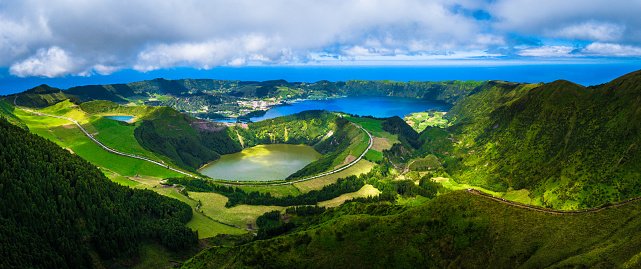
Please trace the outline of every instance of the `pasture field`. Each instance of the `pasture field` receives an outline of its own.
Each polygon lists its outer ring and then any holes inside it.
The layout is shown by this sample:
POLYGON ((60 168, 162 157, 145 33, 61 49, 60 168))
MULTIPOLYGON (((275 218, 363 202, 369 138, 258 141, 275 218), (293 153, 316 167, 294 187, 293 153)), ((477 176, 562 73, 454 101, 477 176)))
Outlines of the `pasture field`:
POLYGON ((249 223, 255 228, 255 222, 258 217, 263 214, 275 210, 284 211, 285 207, 273 206, 240 205, 230 208, 226 208, 225 205, 228 200, 228 198, 222 195, 215 193, 190 192, 189 194, 191 198, 197 201, 201 201, 201 205, 200 210, 207 216, 213 219, 245 228, 249 223))
POLYGON ((448 178, 440 177, 434 177, 433 180, 442 184, 446 189, 453 190, 462 190, 471 188, 476 189, 494 196, 508 200, 526 204, 541 206, 542 205, 539 201, 531 199, 528 195, 529 195, 529 191, 525 189, 517 190, 510 190, 506 192, 497 192, 486 189, 481 187, 475 186, 470 185, 462 183, 458 183, 448 178))
POLYGON ((198 235, 199 239, 208 238, 214 237, 219 234, 243 234, 248 232, 245 230, 234 228, 214 221, 208 218, 202 214, 194 211, 192 220, 185 225, 190 229, 198 231, 198 235))
POLYGON ((442 117, 447 113, 445 112, 436 112, 432 111, 430 112, 421 112, 408 114, 404 119, 409 125, 419 133, 428 127, 439 127, 443 128, 447 127, 448 121, 442 117))
POLYGON ((140 183, 130 180, 128 178, 118 175, 111 177, 110 180, 124 186, 133 187, 140 184, 140 183))
POLYGON ((392 146, 393 144, 398 142, 398 140, 393 140, 385 138, 377 137, 373 137, 373 144, 371 149, 369 150, 373 150, 381 152, 384 150, 389 150, 392 146))
POLYGON ((365 159, 369 161, 376 162, 383 160, 383 156, 382 152, 370 149, 364 156, 365 159))
POLYGON ((320 190, 325 186, 336 182, 339 178, 343 178, 352 175, 358 175, 369 172, 375 165, 375 164, 366 160, 362 159, 360 161, 348 168, 337 173, 293 184, 301 193, 306 193, 312 190, 320 190))
MULTIPOLYGON (((50 140, 62 147, 67 148, 96 166, 102 167, 124 176, 145 175, 159 177, 171 177, 182 176, 180 174, 159 166, 145 161, 111 153, 105 150, 91 140, 74 124, 67 120, 44 116, 40 116, 17 109, 13 113, 22 120, 28 127, 31 132, 50 140)), ((64 112, 67 117, 72 112, 62 102, 46 109, 51 110, 59 114, 64 112)), ((80 114, 74 112, 76 116, 80 114)))
POLYGON ((88 121, 96 130, 97 134, 93 136, 107 146, 112 148, 118 151, 145 157, 157 161, 168 161, 165 157, 165 160, 156 154, 144 149, 138 142, 134 136, 134 131, 139 124, 131 124, 121 123, 115 120, 108 119, 101 117, 91 117, 88 121))
POLYGON ((368 131, 374 136, 376 136, 380 137, 379 133, 385 132, 382 128, 382 124, 383 120, 371 119, 369 118, 351 117, 348 116, 344 118, 348 119, 351 122, 355 123, 362 127, 368 131))
POLYGON ((356 192, 343 194, 333 199, 317 203, 318 206, 331 207, 336 207, 342 204, 347 200, 352 199, 358 197, 362 197, 375 196, 381 193, 380 191, 369 184, 365 184, 360 190, 356 192))
POLYGON ((136 178, 134 179, 140 184, 135 186, 135 188, 144 189, 149 189, 159 194, 179 200, 189 205, 193 211, 193 218, 185 225, 193 230, 197 230, 198 232, 199 239, 213 237, 219 234, 242 234, 248 231, 226 226, 228 225, 221 224, 210 219, 195 210, 197 204, 197 200, 190 199, 187 197, 179 193, 177 188, 166 187, 159 184, 159 178, 144 177, 136 178))

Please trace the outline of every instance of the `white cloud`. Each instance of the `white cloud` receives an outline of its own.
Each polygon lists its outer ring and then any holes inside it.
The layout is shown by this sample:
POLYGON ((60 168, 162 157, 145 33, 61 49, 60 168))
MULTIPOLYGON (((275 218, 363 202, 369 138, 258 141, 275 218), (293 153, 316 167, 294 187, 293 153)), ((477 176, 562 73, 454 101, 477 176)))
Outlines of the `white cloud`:
POLYGON ((517 54, 523 56, 546 57, 557 57, 570 56, 570 54, 575 48, 564 46, 544 46, 542 47, 538 47, 522 49, 517 54))
POLYGON ((108 75, 113 73, 123 68, 116 66, 108 66, 101 64, 97 64, 92 67, 92 70, 96 71, 98 74, 103 75, 108 75))
POLYGON ((525 36, 556 37, 594 41, 624 41, 641 43, 641 33, 638 25, 641 25, 641 16, 638 16, 638 12, 641 8, 641 1, 613 1, 591 0, 497 0, 488 5, 487 9, 494 19, 492 25, 495 30, 507 33, 514 33, 525 36))
POLYGON ((602 56, 611 57, 641 57, 641 47, 637 47, 628 45, 624 45, 608 43, 603 43, 595 42, 585 47, 582 52, 588 55, 602 56))
POLYGON ((21 62, 14 64, 10 67, 10 74, 21 77, 34 76, 47 77, 54 77, 66 75, 75 71, 75 65, 73 59, 63 50, 57 47, 52 47, 47 50, 42 49, 35 55, 21 62))
POLYGON ((600 23, 591 21, 565 27, 554 31, 550 31, 549 36, 563 38, 573 40, 583 40, 606 41, 617 41, 622 37, 625 27, 614 23, 600 23))
MULTIPOLYGON (((24 75, 109 74, 118 70, 132 68, 143 71, 180 66, 209 69, 222 65, 237 66, 259 64, 304 64, 316 54, 327 54, 329 59, 354 59, 361 57, 416 56, 403 58, 412 61, 419 55, 446 55, 451 52, 466 56, 465 51, 513 51, 526 43, 529 47, 546 38, 577 40, 587 43, 600 42, 641 46, 641 16, 637 16, 641 6, 639 1, 568 0, 499 0, 485 1, 463 0, 398 0, 394 1, 332 0, 318 1, 276 0, 272 1, 240 0, 203 1, 199 0, 122 0, 100 1, 27 0, 2 2, 0 12, 0 67, 15 66, 14 73, 24 75), (40 53, 55 47, 72 57, 69 66, 52 71, 27 72, 27 65, 43 61, 40 53), (472 14, 483 13, 485 18, 478 20, 472 14)), ((553 48, 554 44, 545 44, 540 48, 533 47, 520 51, 525 55, 563 56, 565 51, 553 48)))

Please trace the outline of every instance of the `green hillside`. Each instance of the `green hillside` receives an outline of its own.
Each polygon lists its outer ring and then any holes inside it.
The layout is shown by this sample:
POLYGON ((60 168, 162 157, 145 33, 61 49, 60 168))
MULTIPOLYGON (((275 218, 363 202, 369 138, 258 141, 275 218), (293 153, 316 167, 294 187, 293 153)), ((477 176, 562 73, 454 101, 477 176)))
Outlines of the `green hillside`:
POLYGON ((289 234, 265 240, 260 240, 234 247, 214 247, 204 251, 187 262, 182 268, 589 268, 638 268, 641 264, 641 233, 639 229, 641 225, 641 206, 638 202, 589 214, 569 215, 556 215, 519 208, 463 192, 453 192, 416 207, 406 207, 384 203, 378 204, 349 203, 328 211, 311 219, 289 234))
POLYGON ((263 81, 236 81, 201 79, 191 79, 169 80, 158 78, 159 79, 121 84, 78 86, 62 90, 42 85, 23 93, 23 105, 30 107, 44 107, 64 99, 72 97, 84 101, 104 100, 124 104, 160 106, 168 106, 196 117, 211 119, 229 117, 243 119, 252 113, 258 113, 266 108, 246 101, 264 101, 263 105, 272 106, 299 99, 315 99, 338 98, 344 96, 393 96, 414 98, 450 104, 456 104, 472 93, 487 86, 490 82, 486 81, 450 81, 430 82, 414 81, 410 82, 353 80, 342 82, 319 81, 314 83, 288 82, 283 80, 263 81))
POLYGON ((26 124, 18 117, 14 114, 15 107, 12 104, 12 100, 7 100, 5 97, 5 100, 0 100, 0 117, 3 117, 11 123, 15 125, 19 126, 23 128, 27 128, 26 124))
MULTIPOLYGON (((143 122, 135 129, 134 134, 139 144, 147 150, 167 157, 174 161, 177 165, 187 170, 194 171, 203 165, 218 159, 220 155, 238 152, 245 148, 267 144, 303 144, 312 146, 324 156, 320 159, 311 163, 301 170, 293 175, 289 179, 299 178, 331 170, 337 166, 344 165, 346 160, 360 155, 367 147, 368 137, 357 127, 327 111, 305 111, 300 113, 254 123, 225 125, 221 123, 200 120, 185 114, 163 115, 143 122)), ((144 118, 152 118, 153 113, 144 118)))
POLYGON ((162 243, 167 249, 176 250, 188 249, 196 245, 197 233, 183 226, 192 218, 192 210, 188 205, 174 199, 164 197, 148 190, 133 190, 110 181, 92 164, 47 140, 9 123, 4 119, 0 119, 0 193, 0 244, 0 268, 86 268, 99 266, 101 262, 111 263, 119 259, 135 257, 142 242, 148 240, 162 243))
MULTIPOLYGON (((30 107, 37 108, 41 108, 53 105, 59 102, 74 97, 64 92, 60 89, 51 87, 47 85, 43 84, 18 95, 17 99, 15 99, 16 103, 20 106, 30 107)), ((12 101, 14 100, 14 96, 9 96, 7 100, 12 101)), ((76 103, 81 102, 77 99, 75 97, 72 101, 76 103)))
POLYGON ((453 108, 446 116, 453 120, 452 126, 444 131, 426 130, 421 137, 426 141, 414 156, 431 153, 439 157, 449 175, 458 181, 500 192, 526 189, 537 204, 560 209, 588 208, 641 196, 641 168, 638 148, 641 137, 641 101, 638 97, 641 93, 641 72, 634 72, 606 84, 587 88, 567 81, 558 81, 538 86, 530 85, 516 85, 510 88, 494 87, 470 96, 453 108))

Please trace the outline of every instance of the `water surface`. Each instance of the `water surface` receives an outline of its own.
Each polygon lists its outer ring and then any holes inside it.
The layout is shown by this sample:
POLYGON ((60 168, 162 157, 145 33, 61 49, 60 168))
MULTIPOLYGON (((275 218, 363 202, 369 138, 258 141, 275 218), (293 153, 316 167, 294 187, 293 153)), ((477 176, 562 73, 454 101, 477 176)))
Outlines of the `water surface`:
POLYGON ((135 118, 134 116, 104 116, 102 117, 106 118, 119 121, 128 122, 135 118))
POLYGON ((245 149, 239 153, 223 155, 219 160, 206 165, 198 171, 212 178, 234 181, 258 181, 285 180, 288 176, 301 169, 308 164, 323 156, 311 147, 304 145, 273 144, 271 145, 261 145, 245 149))
POLYGON ((446 111, 450 109, 451 105, 412 98, 398 97, 383 97, 360 96, 356 97, 348 97, 336 99, 322 100, 308 100, 294 103, 290 106, 280 106, 268 110, 266 114, 260 117, 250 118, 254 122, 297 113, 307 110, 312 110, 316 109, 332 111, 337 111, 364 116, 387 117, 398 116, 402 118, 404 115, 416 112, 420 112, 432 109, 444 110, 446 111))

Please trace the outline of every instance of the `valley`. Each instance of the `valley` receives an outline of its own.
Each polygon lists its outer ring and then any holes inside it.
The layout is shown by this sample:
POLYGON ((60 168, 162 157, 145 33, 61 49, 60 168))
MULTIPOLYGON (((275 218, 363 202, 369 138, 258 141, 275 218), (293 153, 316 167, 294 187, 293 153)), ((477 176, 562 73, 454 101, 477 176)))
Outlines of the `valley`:
MULTIPOLYGON (((638 148, 641 117, 639 100, 641 75, 640 70, 604 84, 585 88, 567 81, 531 84, 496 81, 399 82, 367 81, 292 83, 284 81, 250 82, 202 80, 157 80, 117 85, 85 86, 62 90, 43 86, 0 100, 1 118, 50 141, 99 168, 101 176, 130 190, 148 190, 184 204, 193 217, 180 224, 196 232, 201 245, 182 257, 183 268, 233 268, 257 265, 323 267, 367 265, 373 267, 428 265, 432 267, 548 267, 614 265, 621 267, 638 265, 641 248, 636 243, 638 200, 641 195, 638 148), (280 106, 248 121, 215 122, 207 113, 238 117, 265 108, 255 104, 278 104, 296 99, 319 99, 326 104, 373 102, 365 111, 384 111, 373 116, 342 110, 297 110, 302 107, 280 106), (395 102, 416 104, 415 111, 394 110, 395 102), (242 170, 250 166, 239 161, 256 163, 253 174, 242 170), (222 163, 232 157, 239 167, 222 163), (388 247, 374 243, 381 240, 392 242, 388 247), (186 105, 209 107, 195 111, 186 105), (294 154, 278 158, 275 152, 294 154), (228 171, 207 169, 226 166, 228 171), (295 159, 297 166, 285 171, 295 159), (368 260, 372 252, 379 258, 368 260), (304 149, 309 158, 301 158, 304 149)), ((164 252, 168 248, 143 245, 143 249, 164 252)))

